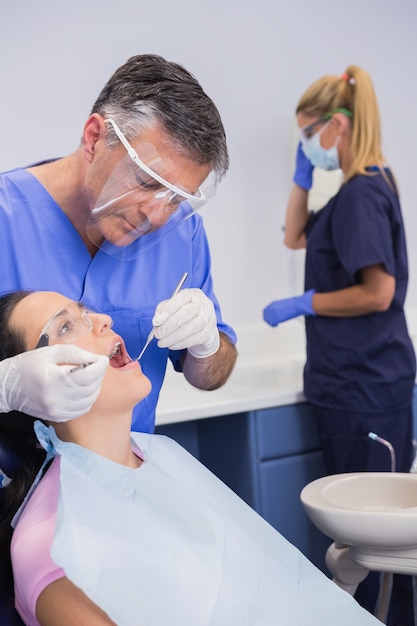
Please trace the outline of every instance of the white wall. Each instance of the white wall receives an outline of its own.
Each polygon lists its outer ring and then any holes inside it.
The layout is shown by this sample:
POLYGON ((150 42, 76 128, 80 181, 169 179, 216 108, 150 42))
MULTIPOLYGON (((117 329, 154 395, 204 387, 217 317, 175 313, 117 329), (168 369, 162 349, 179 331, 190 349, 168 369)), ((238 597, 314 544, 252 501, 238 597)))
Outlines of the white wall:
POLYGON ((214 201, 202 210, 211 243, 215 284, 225 318, 236 327, 261 323, 263 307, 271 300, 290 293, 288 253, 283 247, 281 230, 292 174, 292 133, 293 111, 299 96, 312 81, 324 74, 341 74, 351 62, 362 66, 372 74, 380 105, 383 125, 384 150, 399 180, 408 239, 411 277, 407 305, 417 307, 417 248, 414 237, 417 227, 415 191, 417 143, 416 115, 417 101, 417 3, 413 0, 286 0, 147 0, 70 0, 65 3, 55 0, 3 2, 0 11, 1 35, 0 39, 1 129, 0 169, 7 169, 39 159, 67 154, 77 147, 84 121, 96 96, 112 72, 130 56, 140 53, 157 53, 182 64, 192 71, 218 106, 226 128, 232 166, 214 201))

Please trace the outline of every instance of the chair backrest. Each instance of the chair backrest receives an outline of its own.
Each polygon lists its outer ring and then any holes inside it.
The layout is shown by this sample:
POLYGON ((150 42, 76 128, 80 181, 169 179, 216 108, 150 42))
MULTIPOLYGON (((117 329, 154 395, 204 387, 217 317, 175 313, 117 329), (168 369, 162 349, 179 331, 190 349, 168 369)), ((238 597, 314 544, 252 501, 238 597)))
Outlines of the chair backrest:
MULTIPOLYGON (((20 467, 27 456, 28 452, 33 446, 33 434, 29 437, 21 437, 0 432, 0 468, 5 474, 11 478, 20 467)), ((0 413, 0 420, 3 419, 3 414, 0 413)))
MULTIPOLYGON (((0 434, 0 470, 9 477, 12 477, 22 463, 24 456, 24 450, 27 449, 27 443, 22 441, 17 445, 13 444, 13 441, 7 437, 0 434)), ((14 594, 13 589, 9 590, 7 585, 5 585, 3 576, 0 576, 0 626, 26 626, 21 619, 14 607, 14 594)))
POLYGON ((14 597, 13 593, 9 596, 5 597, 5 593, 0 593, 0 622, 1 626, 25 626, 24 622, 21 619, 14 607, 14 597))
POLYGON ((0 622, 1 626, 24 626, 24 624, 17 612, 14 606, 14 592, 12 584, 6 580, 6 572, 5 570, 6 566, 3 559, 0 568, 0 622))

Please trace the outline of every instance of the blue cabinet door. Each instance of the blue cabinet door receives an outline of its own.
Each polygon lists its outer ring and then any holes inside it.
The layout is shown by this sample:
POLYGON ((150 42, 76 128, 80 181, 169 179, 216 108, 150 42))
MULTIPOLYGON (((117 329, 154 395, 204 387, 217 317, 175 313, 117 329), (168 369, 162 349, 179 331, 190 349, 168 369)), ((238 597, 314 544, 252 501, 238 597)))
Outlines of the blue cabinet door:
POLYGON ((308 402, 291 405, 286 405, 269 409, 258 410, 250 414, 255 424, 255 439, 257 450, 257 457, 260 461, 303 453, 320 449, 321 445, 318 432, 316 416, 313 408, 308 402))
POLYGON ((200 460, 292 543, 302 551, 314 564, 327 573, 325 565, 325 553, 331 541, 319 532, 310 521, 305 513, 300 500, 300 492, 305 485, 323 475, 322 457, 314 409, 307 403, 296 404, 203 420, 198 423, 200 460))
POLYGON ((325 563, 325 553, 332 540, 322 534, 310 521, 303 508, 299 495, 305 485, 323 475, 322 455, 320 451, 313 452, 276 459, 261 463, 259 467, 259 511, 263 517, 317 566, 323 571, 328 573, 325 563))

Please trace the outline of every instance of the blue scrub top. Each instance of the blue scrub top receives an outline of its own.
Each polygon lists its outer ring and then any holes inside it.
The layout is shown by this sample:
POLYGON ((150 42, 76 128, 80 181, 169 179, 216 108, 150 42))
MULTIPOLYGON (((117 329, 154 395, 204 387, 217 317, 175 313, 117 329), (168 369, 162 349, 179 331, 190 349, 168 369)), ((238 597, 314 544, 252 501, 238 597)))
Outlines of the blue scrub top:
MULTIPOLYGON (((199 287, 214 303, 219 330, 227 335, 232 342, 237 341, 233 329, 222 321, 219 304, 213 292, 210 252, 201 216, 194 215, 161 238, 156 244, 129 260, 112 257, 99 249, 93 259, 70 221, 44 187, 26 169, 17 169, 0 175, 0 294, 20 289, 57 291, 72 299, 83 302, 96 310, 109 314, 114 320, 114 330, 124 338, 129 353, 133 359, 137 358, 151 328, 155 308, 160 301, 170 297, 179 279, 186 270, 189 274, 183 288, 199 287)), ((172 360, 175 368, 180 370, 179 361, 184 352, 158 348, 154 339, 141 360, 142 369, 152 382, 152 393, 135 408, 131 430, 150 432, 154 430, 155 410, 168 359, 172 360)))
POLYGON ((396 282, 394 298, 388 311, 354 317, 340 317, 312 316, 306 318, 307 358, 304 374, 304 387, 306 398, 320 406, 335 409, 375 413, 405 408, 411 405, 416 369, 416 362, 413 347, 408 332, 403 308, 408 280, 408 267, 405 234, 398 196, 380 173, 372 173, 368 175, 358 175, 343 185, 340 190, 320 212, 311 215, 306 229, 307 241, 305 284, 306 291, 313 288, 318 292, 331 292, 350 287, 360 282, 359 270, 371 265, 383 264, 387 273, 393 276, 396 282))

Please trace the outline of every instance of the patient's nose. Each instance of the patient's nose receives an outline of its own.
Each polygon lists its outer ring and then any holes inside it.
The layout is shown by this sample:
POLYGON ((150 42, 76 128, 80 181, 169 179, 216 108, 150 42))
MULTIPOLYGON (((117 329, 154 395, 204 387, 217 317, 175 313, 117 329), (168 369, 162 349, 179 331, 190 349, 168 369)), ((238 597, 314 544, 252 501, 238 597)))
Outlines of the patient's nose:
POLYGON ((94 314, 94 329, 99 333, 101 333, 112 328, 114 322, 110 315, 102 313, 94 314))

